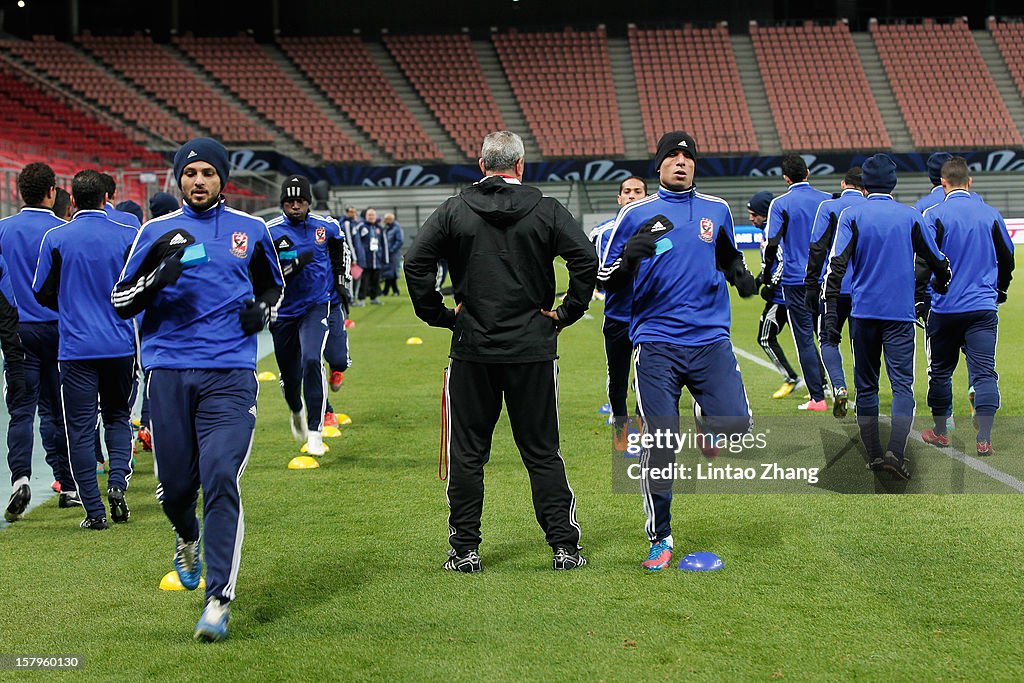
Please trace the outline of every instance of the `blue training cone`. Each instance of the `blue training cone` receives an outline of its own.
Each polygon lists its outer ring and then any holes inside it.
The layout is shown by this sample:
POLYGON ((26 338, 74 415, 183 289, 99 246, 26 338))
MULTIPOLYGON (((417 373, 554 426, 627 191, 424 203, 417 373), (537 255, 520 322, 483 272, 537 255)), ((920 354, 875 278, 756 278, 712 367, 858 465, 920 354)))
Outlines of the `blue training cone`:
POLYGON ((714 553, 705 551, 700 551, 688 554, 678 563, 678 569, 689 571, 712 571, 719 570, 724 568, 724 564, 721 558, 714 553))
POLYGON ((606 403, 599 408, 598 412, 602 414, 611 414, 612 410, 610 404, 606 403))

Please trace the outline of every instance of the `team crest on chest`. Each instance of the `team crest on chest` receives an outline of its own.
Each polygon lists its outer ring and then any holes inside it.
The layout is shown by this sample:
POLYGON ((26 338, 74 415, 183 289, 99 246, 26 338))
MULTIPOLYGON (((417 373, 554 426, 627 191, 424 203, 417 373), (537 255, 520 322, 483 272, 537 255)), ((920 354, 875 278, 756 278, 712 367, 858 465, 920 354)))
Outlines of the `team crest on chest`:
POLYGON ((248 236, 246 232, 233 232, 232 237, 232 245, 230 251, 233 256, 240 258, 246 258, 248 247, 248 236))
POLYGON ((699 236, 701 240, 707 243, 711 243, 713 240, 713 221, 709 218, 705 217, 700 220, 700 234, 699 236))
POLYGON ((326 229, 321 227, 317 227, 315 234, 315 240, 317 244, 323 244, 326 240, 326 229))

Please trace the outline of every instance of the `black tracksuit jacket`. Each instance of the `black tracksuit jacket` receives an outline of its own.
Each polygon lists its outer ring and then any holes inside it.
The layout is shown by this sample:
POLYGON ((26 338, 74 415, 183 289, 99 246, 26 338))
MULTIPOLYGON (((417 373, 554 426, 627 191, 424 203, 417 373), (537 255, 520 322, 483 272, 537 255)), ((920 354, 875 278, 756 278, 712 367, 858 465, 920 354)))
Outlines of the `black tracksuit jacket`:
POLYGON ((594 288, 598 266, 594 248, 573 216, 556 199, 544 198, 538 189, 506 181, 502 176, 489 176, 446 201, 425 221, 405 262, 405 277, 416 314, 429 325, 453 329, 451 358, 484 363, 519 363, 549 361, 556 358, 556 330, 576 322, 586 311, 594 288), (556 310, 559 323, 540 314, 541 309, 553 309, 556 285, 553 262, 557 256, 565 259, 570 278, 567 294, 556 310), (459 314, 446 307, 436 287, 438 260, 447 259, 456 302, 463 305, 459 314))

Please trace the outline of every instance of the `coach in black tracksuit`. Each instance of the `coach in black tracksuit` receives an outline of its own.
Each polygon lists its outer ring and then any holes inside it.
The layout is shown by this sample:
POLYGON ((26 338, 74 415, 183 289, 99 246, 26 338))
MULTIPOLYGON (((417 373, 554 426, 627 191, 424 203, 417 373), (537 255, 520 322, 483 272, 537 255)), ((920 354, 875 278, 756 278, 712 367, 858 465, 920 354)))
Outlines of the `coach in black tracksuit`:
POLYGON ((407 284, 417 315, 430 325, 454 330, 444 392, 447 408, 446 441, 450 458, 448 489, 451 556, 444 568, 471 573, 482 570, 478 552, 483 496, 483 467, 489 458, 492 435, 504 397, 516 443, 530 475, 535 514, 554 553, 554 569, 573 569, 587 562, 579 554, 579 528, 575 516, 576 499, 568 483, 560 450, 557 408, 557 335, 560 329, 577 321, 586 312, 596 280, 597 262, 592 244, 570 213, 554 199, 542 197, 540 190, 520 184, 524 166, 522 140, 510 131, 491 133, 484 142, 479 166, 486 177, 446 201, 423 225, 404 265, 407 284), (435 286, 439 260, 448 260, 457 308, 448 310, 435 286), (570 276, 567 294, 558 309, 549 310, 555 297, 554 257, 564 257, 570 276))

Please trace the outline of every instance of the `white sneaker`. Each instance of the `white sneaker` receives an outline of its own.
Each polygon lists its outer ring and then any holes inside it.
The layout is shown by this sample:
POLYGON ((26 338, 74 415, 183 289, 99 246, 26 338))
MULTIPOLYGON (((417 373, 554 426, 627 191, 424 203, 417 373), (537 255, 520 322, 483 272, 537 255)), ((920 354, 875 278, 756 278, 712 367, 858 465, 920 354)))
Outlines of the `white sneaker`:
POLYGON ((306 414, 304 407, 301 412, 291 414, 291 432, 296 442, 301 443, 306 441, 308 432, 306 414))
POLYGON ((326 450, 323 441, 322 432, 318 431, 310 431, 308 434, 308 440, 306 446, 306 451, 308 455, 315 456, 321 456, 325 454, 326 450))

